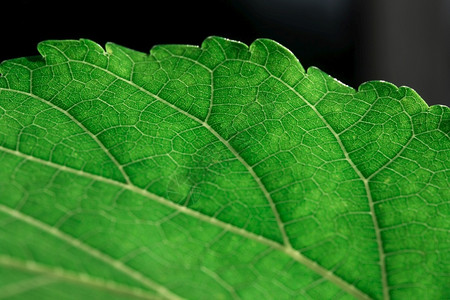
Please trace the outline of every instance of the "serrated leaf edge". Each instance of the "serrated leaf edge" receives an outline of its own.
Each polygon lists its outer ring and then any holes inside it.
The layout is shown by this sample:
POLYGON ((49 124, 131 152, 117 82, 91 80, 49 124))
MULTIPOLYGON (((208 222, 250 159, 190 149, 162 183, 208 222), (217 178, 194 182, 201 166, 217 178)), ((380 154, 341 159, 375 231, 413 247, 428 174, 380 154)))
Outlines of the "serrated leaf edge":
MULTIPOLYGON (((285 245, 280 244, 264 237, 257 235, 214 218, 207 216, 183 206, 174 203, 169 200, 141 189, 131 184, 127 176, 123 176, 128 183, 124 183, 56 164, 27 155, 20 152, 8 149, 0 146, 0 150, 23 158, 32 161, 75 174, 118 186, 125 189, 135 192, 159 203, 213 225, 218 226, 228 231, 259 242, 288 255, 298 262, 306 266, 328 280, 334 283, 350 294, 359 299, 370 299, 370 297, 352 285, 320 266, 315 262, 310 260, 299 252, 291 247, 279 216, 274 203, 269 197, 268 200, 277 218, 283 237, 285 245)), ((372 217, 376 233, 380 256, 380 260, 384 257, 381 238, 368 183, 371 176, 365 178, 350 159, 346 150, 339 138, 339 136, 312 104, 307 101, 296 91, 290 86, 277 77, 273 75, 271 76, 283 83, 301 98, 305 103, 311 107, 332 133, 335 137, 341 148, 347 160, 363 182, 366 190, 372 217)), ((204 121, 197 118, 135 84, 106 69, 100 69, 120 79, 125 81, 134 87, 163 102, 179 112, 198 122, 204 126, 223 142, 228 143, 204 121)), ((383 294, 385 299, 389 299, 389 293, 387 285, 386 272, 384 262, 380 262, 382 273, 383 294)), ((371 81, 361 84, 358 88, 358 92, 363 85, 373 83, 385 83, 394 86, 397 90, 409 87, 397 87, 390 83, 382 81, 371 81)), ((251 52, 254 44, 265 39, 258 39, 250 45, 250 47, 240 42, 234 42, 245 47, 251 52)), ((234 151, 238 158, 246 167, 249 171, 253 169, 234 151)), ((97 44, 88 40, 84 40, 92 43, 98 46, 104 53, 104 55, 111 55, 108 49, 105 50, 97 44)), ((44 59, 45 57, 40 48, 45 44, 40 42, 38 49, 44 59)), ((433 106, 428 106, 424 100, 418 97, 427 107, 429 111, 433 106)), ((270 195, 263 185, 262 189, 265 195, 270 195)), ((307 74, 316 67, 309 67, 305 73, 307 74)), ((82 62, 96 68, 100 67, 86 62, 82 62)), ((114 159, 115 166, 122 166, 114 159)), ((279 45, 289 52, 290 51, 274 41, 270 41, 279 45)), ((341 85, 346 86, 345 84, 333 78, 341 85)), ((447 106, 439 105, 446 109, 450 109, 447 106)), ((256 174, 252 174, 256 180, 258 178, 256 174)), ((122 175, 127 175, 121 168, 122 175)), ((48 46, 51 40, 44 43, 48 46)), ((177 295, 173 295, 172 299, 176 299, 177 295)), ((3 211, 6 207, 2 205, 1 208, 3 211)), ((214 39, 219 37, 211 37, 207 39, 214 39)), ((131 273, 138 272, 130 269, 131 273)), ((262 184, 260 180, 257 180, 258 184, 262 184)), ((353 88, 353 93, 358 93, 353 88)), ((148 57, 152 55, 150 50, 148 57)), ((103 149, 107 154, 110 152, 103 149)), ((97 252, 99 250, 91 248, 97 252)), ((201 48, 204 48, 204 42, 201 48)), ((25 216, 31 220, 31 217, 25 216)), ((45 226, 49 225, 41 223, 45 226)), ((27 94, 31 96, 35 95, 27 94)))

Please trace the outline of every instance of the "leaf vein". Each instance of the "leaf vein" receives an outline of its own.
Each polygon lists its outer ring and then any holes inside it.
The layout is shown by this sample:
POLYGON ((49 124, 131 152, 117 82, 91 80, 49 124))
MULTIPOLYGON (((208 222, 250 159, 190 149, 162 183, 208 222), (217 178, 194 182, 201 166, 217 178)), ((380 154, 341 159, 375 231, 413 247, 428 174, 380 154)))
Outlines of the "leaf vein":
POLYGON ((169 299, 181 299, 179 296, 170 291, 165 287, 153 281, 138 271, 133 269, 119 261, 95 248, 65 233, 54 227, 53 227, 19 211, 11 208, 4 205, 0 204, 0 210, 14 218, 30 225, 59 239, 76 248, 106 263, 115 269, 143 284, 161 295, 169 299))
POLYGON ((10 268, 41 275, 37 278, 34 278, 16 283, 12 286, 3 287, 0 295, 0 299, 14 295, 18 292, 22 293, 30 290, 30 288, 38 288, 44 285, 56 283, 60 281, 72 282, 76 284, 91 286, 119 294, 124 294, 135 298, 153 300, 155 299, 156 295, 151 294, 147 291, 138 288, 134 288, 112 281, 106 281, 84 273, 80 273, 62 269, 50 267, 34 261, 23 261, 4 255, 0 255, 0 265, 6 268, 10 268))
POLYGON ((52 108, 58 111, 66 116, 94 140, 97 144, 102 150, 109 158, 119 170, 124 179, 127 183, 131 183, 129 177, 125 171, 123 167, 112 154, 98 138, 98 137, 89 130, 79 121, 71 114, 52 103, 36 95, 26 92, 16 90, 0 88, 0 92, 3 90, 12 92, 30 97, 42 102, 48 105, 52 108))
POLYGON ((204 121, 189 113, 181 109, 177 106, 152 93, 146 89, 127 79, 121 77, 107 69, 101 68, 91 63, 84 61, 75 61, 68 58, 65 54, 55 47, 50 45, 52 47, 63 54, 67 58, 68 62, 72 61, 84 64, 104 72, 128 84, 161 102, 196 122, 203 126, 225 145, 229 150, 241 163, 248 171, 255 181, 263 193, 269 204, 277 222, 278 227, 284 242, 288 247, 292 247, 288 237, 284 228, 284 226, 275 204, 270 194, 261 180, 250 165, 241 157, 234 147, 227 141, 205 121, 204 121))
POLYGON ((175 203, 169 200, 145 190, 139 188, 133 185, 125 184, 121 182, 89 173, 79 170, 60 165, 47 161, 13 150, 0 146, 0 150, 6 153, 13 155, 63 171, 113 185, 125 189, 132 191, 160 204, 195 218, 204 222, 221 228, 228 232, 233 233, 262 244, 281 252, 289 256, 295 261, 305 266, 314 272, 318 274, 327 280, 335 284, 348 293, 354 296, 358 299, 371 299, 370 297, 349 283, 345 281, 330 271, 324 268, 308 258, 295 249, 255 234, 246 230, 224 222, 212 217, 208 216, 184 206, 175 203))

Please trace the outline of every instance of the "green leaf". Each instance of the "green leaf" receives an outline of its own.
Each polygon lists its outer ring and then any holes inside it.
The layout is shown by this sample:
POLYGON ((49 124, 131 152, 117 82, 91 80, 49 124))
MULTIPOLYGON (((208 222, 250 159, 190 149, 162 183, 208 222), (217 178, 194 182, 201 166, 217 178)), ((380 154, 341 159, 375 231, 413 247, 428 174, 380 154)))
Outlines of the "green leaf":
POLYGON ((0 285, 0 299, 126 299, 135 298, 204 299, 448 299, 450 282, 450 109, 445 106, 429 106, 411 89, 377 81, 364 83, 356 91, 311 66, 306 72, 292 53, 272 40, 260 39, 250 45, 211 36, 199 47, 180 45, 155 46, 149 55, 108 43, 105 50, 90 40, 45 41, 37 46, 41 56, 7 60, 0 66, 0 285))

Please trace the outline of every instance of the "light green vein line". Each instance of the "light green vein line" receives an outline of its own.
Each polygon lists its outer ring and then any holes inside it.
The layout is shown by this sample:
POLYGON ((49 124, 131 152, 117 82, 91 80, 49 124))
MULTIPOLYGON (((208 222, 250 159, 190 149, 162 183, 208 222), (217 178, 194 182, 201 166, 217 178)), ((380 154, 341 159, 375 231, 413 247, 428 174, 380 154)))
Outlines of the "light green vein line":
POLYGON ((149 192, 138 187, 81 171, 30 156, 17 151, 8 149, 0 146, 0 151, 23 158, 27 160, 48 166, 60 170, 109 184, 132 191, 156 202, 209 224, 219 227, 227 231, 268 246, 287 255, 297 262, 305 266, 325 279, 333 283, 349 294, 358 299, 362 299, 366 300, 371 299, 368 295, 364 293, 351 284, 336 275, 331 271, 324 268, 292 248, 261 236, 224 222, 191 209, 185 206, 182 206, 162 197, 149 192))
MULTIPOLYGON (((0 292, 0 299, 4 299, 17 296, 24 293, 29 292, 32 290, 54 283, 57 279, 55 278, 43 276, 38 276, 30 279, 23 280, 6 285, 1 287, 0 292)), ((8 264, 4 264, 0 256, 0 265, 9 266, 8 264)))
POLYGON ((231 286, 225 281, 216 273, 203 266, 201 266, 200 269, 201 271, 210 277, 214 280, 221 286, 228 291, 232 298, 236 300, 241 299, 236 293, 233 287, 231 286))
POLYGON ((123 167, 98 138, 97 136, 90 131, 80 122, 76 118, 66 111, 55 105, 53 103, 38 96, 30 93, 16 90, 0 88, 0 92, 3 90, 8 91, 27 96, 42 102, 52 108, 58 111, 63 114, 67 117, 73 122, 95 141, 102 150, 111 160, 114 164, 119 170, 127 183, 130 183, 130 179, 124 170, 123 167))
POLYGON ((286 233, 281 217, 271 196, 259 177, 252 168, 229 143, 216 131, 208 124, 204 121, 179 108, 175 105, 165 100, 127 79, 123 78, 108 70, 88 62, 84 61, 78 61, 72 60, 64 53, 59 49, 51 45, 47 45, 53 48, 60 53, 66 58, 68 63, 73 62, 86 65, 104 72, 120 80, 141 91, 151 97, 159 101, 203 126, 209 131, 228 148, 231 153, 236 157, 252 176, 263 193, 269 204, 277 222, 278 227, 285 245, 292 248, 290 241, 286 233))
POLYGON ((54 268, 32 261, 24 261, 0 254, 0 266, 16 269, 24 272, 33 273, 39 275, 38 278, 35 278, 14 283, 14 284, 2 287, 0 294, 0 299, 12 296, 30 290, 30 286, 34 289, 49 284, 62 281, 89 286, 99 289, 106 290, 117 294, 121 294, 135 298, 151 300, 159 299, 159 297, 141 289, 127 286, 110 281, 103 280, 84 273, 77 273, 58 268, 54 268))
POLYGON ((358 176, 364 185, 370 211, 372 221, 374 228, 377 244, 379 257, 379 261, 382 285, 383 289, 383 300, 390 300, 388 281, 387 280, 387 273, 385 260, 385 256, 382 237, 380 228, 376 214, 373 200, 369 184, 369 179, 364 177, 364 176, 349 156, 349 155, 339 136, 332 127, 320 113, 315 106, 308 101, 297 91, 292 87, 279 78, 274 76, 266 69, 273 78, 277 80, 293 92, 308 105, 321 120, 325 124, 328 129, 333 135, 346 159, 354 171, 358 176))
POLYGON ((0 204, 0 211, 5 213, 16 219, 26 223, 61 240, 93 257, 94 257, 106 263, 110 266, 134 279, 148 287, 167 299, 172 299, 176 300, 181 299, 178 295, 174 294, 165 287, 151 280, 139 272, 129 267, 120 261, 117 260, 96 249, 65 233, 56 228, 51 226, 21 212, 0 204))

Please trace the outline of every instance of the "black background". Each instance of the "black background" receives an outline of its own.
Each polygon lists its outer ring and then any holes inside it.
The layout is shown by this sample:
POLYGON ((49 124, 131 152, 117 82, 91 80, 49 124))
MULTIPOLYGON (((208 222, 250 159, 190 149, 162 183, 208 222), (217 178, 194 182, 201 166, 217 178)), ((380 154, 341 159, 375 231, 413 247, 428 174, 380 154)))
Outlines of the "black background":
POLYGON ((71 39, 88 38, 102 45, 109 41, 146 53, 155 44, 187 44, 200 45, 207 36, 215 35, 237 40, 248 44, 261 37, 274 39, 288 48, 297 56, 305 68, 314 65, 349 85, 355 87, 368 80, 387 80, 399 86, 404 85, 412 87, 430 104, 449 104, 448 87, 450 83, 450 0, 360 0, 250 0, 172 1, 62 1, 56 2, 34 1, 13 1, 4 3, 0 12, 1 31, 0 46, 0 61, 17 57, 38 55, 36 46, 38 42, 49 39, 71 39))

